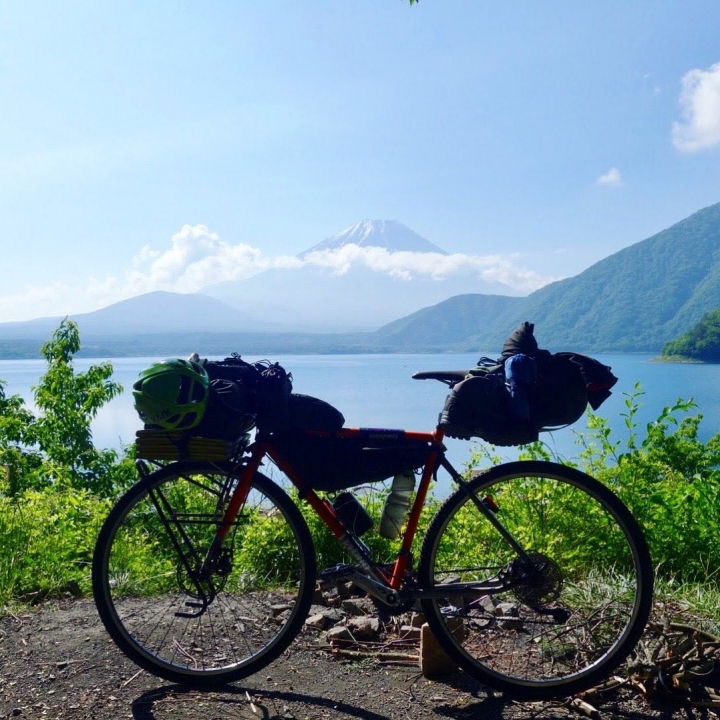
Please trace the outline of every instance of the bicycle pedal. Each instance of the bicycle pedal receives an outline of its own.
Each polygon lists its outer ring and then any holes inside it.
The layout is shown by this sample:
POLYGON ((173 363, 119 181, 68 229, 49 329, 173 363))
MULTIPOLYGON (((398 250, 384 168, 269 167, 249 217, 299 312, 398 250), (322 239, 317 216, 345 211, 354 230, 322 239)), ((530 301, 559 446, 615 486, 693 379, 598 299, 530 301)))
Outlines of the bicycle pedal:
POLYGON ((321 584, 331 584, 339 582, 345 582, 351 580, 355 575, 355 566, 350 564, 339 564, 333 567, 324 569, 319 575, 319 580, 321 584))

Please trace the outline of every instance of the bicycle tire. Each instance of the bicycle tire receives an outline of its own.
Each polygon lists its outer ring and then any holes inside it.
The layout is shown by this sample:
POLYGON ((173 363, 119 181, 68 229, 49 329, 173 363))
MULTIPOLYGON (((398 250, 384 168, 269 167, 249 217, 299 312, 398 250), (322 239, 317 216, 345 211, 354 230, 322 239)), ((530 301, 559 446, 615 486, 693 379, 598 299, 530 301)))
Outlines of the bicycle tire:
POLYGON ((495 594, 455 596, 441 600, 426 599, 421 602, 429 627, 448 656, 469 674, 489 686, 521 699, 540 700, 566 696, 585 690, 606 678, 631 652, 641 635, 651 610, 654 577, 649 551, 640 527, 623 503, 606 487, 581 471, 550 462, 520 461, 494 467, 468 482, 469 491, 488 506, 492 515, 519 541, 541 570, 518 577, 518 555, 479 510, 462 487, 448 498, 431 521, 421 551, 417 576, 421 587, 433 588, 445 582, 476 582, 502 576, 518 584, 495 594))
POLYGON ((140 667, 166 680, 199 686, 220 686, 259 671, 283 652, 300 631, 311 604, 316 575, 315 549, 305 520, 286 492, 262 474, 255 474, 249 495, 224 543, 225 551, 212 582, 217 594, 197 618, 177 615, 197 613, 202 597, 173 542, 183 531, 200 555, 204 555, 215 534, 227 493, 222 496, 221 487, 226 478, 235 483, 239 475, 221 464, 201 462, 180 462, 159 468, 128 490, 113 507, 98 536, 93 558, 92 577, 93 592, 101 620, 116 645, 140 667), (172 536, 161 520, 157 502, 173 517, 172 536))

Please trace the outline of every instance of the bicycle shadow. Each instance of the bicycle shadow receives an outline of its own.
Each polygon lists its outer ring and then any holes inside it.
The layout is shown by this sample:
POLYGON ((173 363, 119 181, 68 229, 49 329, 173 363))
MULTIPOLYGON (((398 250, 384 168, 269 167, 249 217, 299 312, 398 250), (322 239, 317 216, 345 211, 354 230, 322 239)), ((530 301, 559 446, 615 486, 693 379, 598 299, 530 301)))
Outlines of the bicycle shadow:
MULTIPOLYGON (((299 717, 285 705, 289 703, 301 704, 303 708, 302 718, 328 717, 357 718, 363 720, 392 720, 396 717, 391 710, 389 714, 379 714, 364 707, 347 702, 301 692, 270 690, 259 693, 257 689, 231 686, 213 690, 201 690, 178 685, 167 685, 144 692, 132 702, 131 708, 133 720, 162 720, 166 718, 191 717, 195 720, 215 718, 256 718, 260 720, 278 720, 288 717, 299 717), (187 705, 183 714, 182 704, 187 705)), ((458 718, 482 717, 486 720, 502 720, 504 713, 511 701, 507 698, 487 696, 481 699, 475 691, 474 696, 477 701, 461 709, 437 705, 431 711, 441 717, 458 718)), ((412 702, 407 708, 412 717, 412 702)), ((567 718, 567 711, 562 717, 567 718)))
POLYGON ((283 707, 283 703, 300 703, 309 709, 315 707, 321 712, 338 714, 343 713, 350 718, 356 717, 365 720, 388 720, 387 716, 371 712, 364 708, 327 698, 289 691, 263 691, 259 697, 257 689, 229 686, 211 691, 194 689, 178 685, 169 685, 147 691, 133 701, 131 705, 133 720, 158 720, 177 716, 177 703, 184 701, 193 704, 192 717, 197 718, 238 717, 252 717, 261 720, 268 720, 293 716, 283 707), (164 706, 169 700, 175 706, 169 715, 157 713, 157 708, 164 706), (197 706, 201 702, 207 706, 207 713, 201 715, 197 706), (247 711, 248 715, 240 714, 247 711))
MULTIPOLYGON (((381 714, 348 702, 301 692, 270 690, 258 692, 257 688, 230 686, 213 690, 203 690, 176 685, 166 685, 145 692, 133 701, 131 707, 133 720, 165 720, 171 718, 192 718, 196 720, 208 720, 218 718, 251 718, 259 720, 278 720, 298 717, 313 718, 326 717, 357 718, 361 720, 394 720, 398 717, 394 710, 389 710, 389 714, 381 714), (299 714, 297 705, 303 706, 299 714)), ((408 717, 412 717, 416 710, 452 720, 474 720, 480 717, 484 720, 566 720, 573 712, 561 701, 542 703, 522 703, 500 694, 461 676, 441 683, 467 694, 468 701, 460 706, 440 702, 429 707, 426 703, 415 710, 411 699, 407 707, 408 717)), ((600 717, 615 718, 626 720, 672 720, 679 717, 677 707, 630 708, 616 706, 600 709, 600 717)), ((706 713, 690 713, 682 713, 683 718, 703 720, 709 717, 706 713)))

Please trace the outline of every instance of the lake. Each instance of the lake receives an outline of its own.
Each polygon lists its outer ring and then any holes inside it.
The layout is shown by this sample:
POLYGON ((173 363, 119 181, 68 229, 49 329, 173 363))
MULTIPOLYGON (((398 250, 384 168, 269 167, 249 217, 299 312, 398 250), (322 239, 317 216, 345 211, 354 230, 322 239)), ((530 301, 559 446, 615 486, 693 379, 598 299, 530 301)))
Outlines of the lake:
MULTIPOLYGON (((412 373, 423 370, 464 369, 474 366, 481 355, 495 356, 495 352, 467 354, 305 355, 271 357, 293 373, 294 391, 318 397, 337 407, 345 416, 347 426, 401 428, 411 430, 432 430, 443 406, 447 388, 438 382, 412 380, 412 373)), ((699 428, 703 441, 720 431, 720 365, 655 363, 650 354, 614 355, 599 354, 594 357, 611 367, 619 379, 610 398, 599 409, 598 414, 609 419, 612 427, 624 437, 622 417, 626 394, 632 393, 636 383, 640 383, 644 392, 639 418, 643 424, 656 418, 664 406, 672 405, 678 398, 695 400, 704 419, 699 428)), ((135 432, 140 426, 133 407, 129 390, 141 369, 158 358, 112 358, 115 380, 124 386, 125 392, 101 410, 93 425, 94 440, 98 447, 118 447, 133 442, 135 432)), ((0 360, 0 380, 6 381, 5 394, 19 394, 31 405, 32 389, 47 366, 43 360, 0 360)), ((563 456, 573 456, 576 451, 574 430, 583 431, 586 422, 582 419, 571 428, 540 435, 542 439, 563 456)), ((459 467, 468 459, 471 444, 449 438, 446 443, 450 460, 459 467)), ((99 360, 77 359, 75 365, 80 372, 99 360)), ((501 448, 501 457, 511 459, 516 455, 513 448, 501 448)), ((246 356, 245 360, 252 361, 263 358, 246 356)))

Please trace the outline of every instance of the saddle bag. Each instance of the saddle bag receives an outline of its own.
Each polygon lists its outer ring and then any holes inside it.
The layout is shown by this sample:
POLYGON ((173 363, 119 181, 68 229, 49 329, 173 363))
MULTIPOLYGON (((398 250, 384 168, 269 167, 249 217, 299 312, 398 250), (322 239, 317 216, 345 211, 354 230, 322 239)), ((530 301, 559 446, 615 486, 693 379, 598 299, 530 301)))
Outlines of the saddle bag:
POLYGON ((533 334, 534 324, 525 321, 506 339, 501 357, 494 362, 484 357, 464 380, 454 385, 449 394, 439 420, 439 426, 451 437, 466 439, 477 437, 499 446, 521 445, 537 440, 540 432, 565 427, 579 420, 589 404, 594 411, 611 395, 610 390, 617 381, 610 368, 596 360, 578 353, 566 352, 551 353, 539 348, 533 334))

